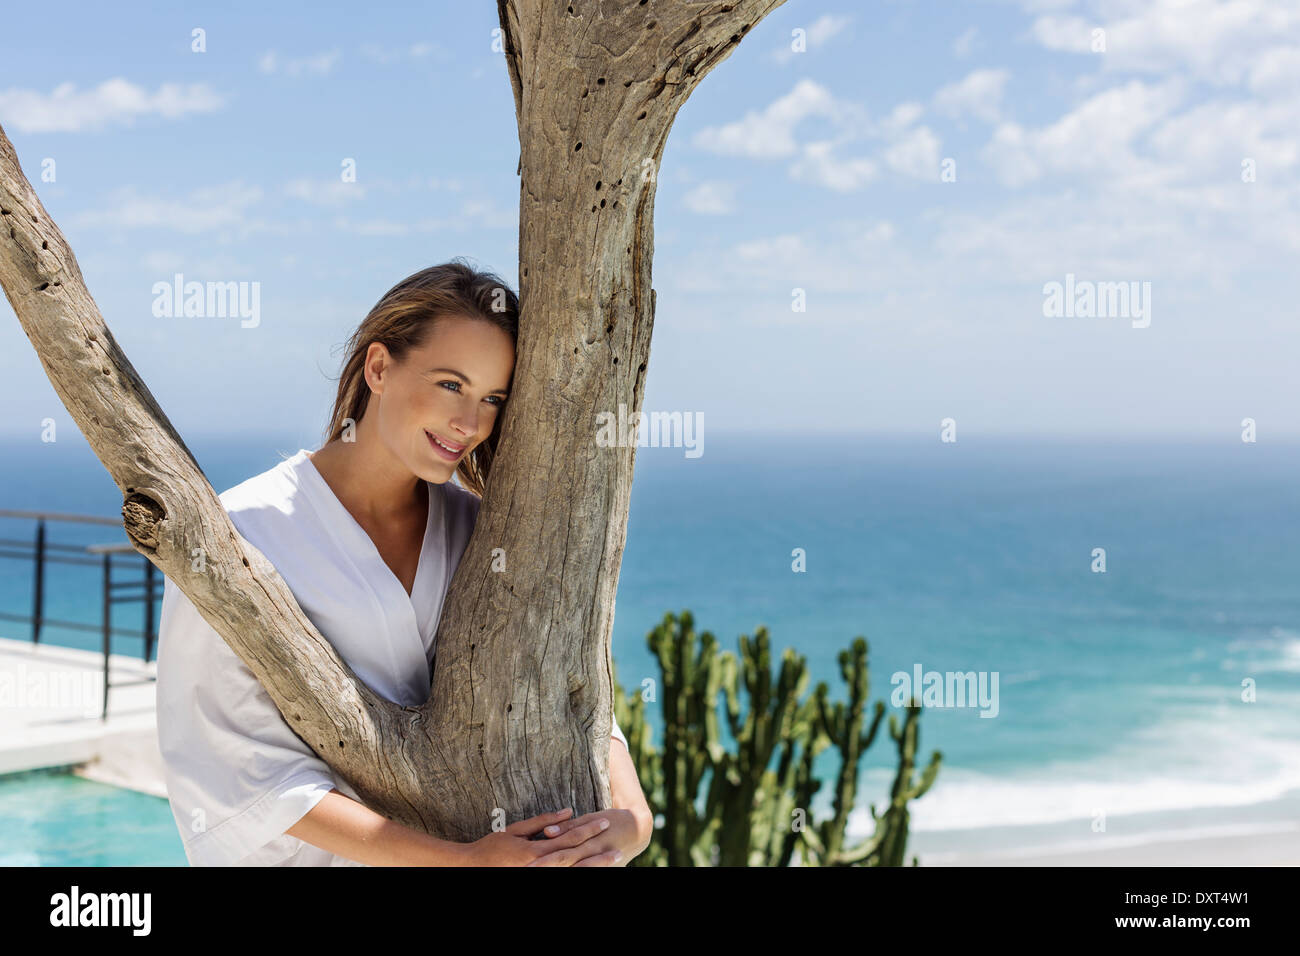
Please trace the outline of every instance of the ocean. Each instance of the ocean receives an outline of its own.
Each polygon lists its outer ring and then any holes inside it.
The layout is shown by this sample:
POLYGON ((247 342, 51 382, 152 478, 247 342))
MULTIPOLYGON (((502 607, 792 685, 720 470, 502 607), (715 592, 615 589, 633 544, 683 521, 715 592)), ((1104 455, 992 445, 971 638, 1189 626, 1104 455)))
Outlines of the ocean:
MULTIPOLYGON (((1213 442, 977 438, 965 432, 958 443, 862 435, 818 435, 797 447, 765 435, 711 433, 699 458, 672 447, 640 447, 612 639, 618 679, 629 692, 659 674, 645 637, 667 612, 686 609, 730 651, 761 625, 769 629, 776 659, 787 646, 806 656, 814 681, 827 680, 833 699, 846 699, 835 656, 861 634, 870 643, 871 699, 890 703, 894 674, 975 672, 994 693, 991 704, 942 698, 920 715, 920 763, 940 749, 944 762, 934 789, 912 804, 913 849, 941 858, 992 846, 1030 850, 1088 844, 1100 832, 1137 842, 1164 833, 1213 835, 1295 821, 1300 778, 1300 444, 1242 443, 1233 431, 1213 442)), ((120 495, 80 437, 76 441, 0 440, 0 507, 120 516, 120 495)), ((217 492, 268 469, 311 439, 186 437, 217 492)), ((100 571, 73 567, 49 572, 47 615, 98 623, 100 571)), ((870 832, 867 804, 886 802, 897 755, 884 727, 866 758, 854 831, 870 832)), ((0 611, 30 614, 31 564, 0 560, 0 611)), ((79 544, 124 541, 122 532, 51 524, 50 540, 79 544)), ((0 518, 0 538, 30 539, 34 522, 0 518)), ((51 631, 43 640, 98 648, 99 635, 51 631)), ((0 620, 0 635, 25 640, 28 626, 0 620)), ((816 767, 828 782, 836 770, 834 753, 824 753, 816 767)), ((139 626, 138 610, 120 609, 120 626, 139 626)), ((828 783, 813 808, 825 812, 828 783)))

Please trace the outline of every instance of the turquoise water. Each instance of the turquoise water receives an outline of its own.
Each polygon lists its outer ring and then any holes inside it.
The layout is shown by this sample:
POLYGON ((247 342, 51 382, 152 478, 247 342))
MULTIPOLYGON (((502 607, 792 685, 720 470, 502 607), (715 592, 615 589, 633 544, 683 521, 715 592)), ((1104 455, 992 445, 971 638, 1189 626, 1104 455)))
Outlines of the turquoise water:
MULTIPOLYGON (((921 719, 921 750, 942 749, 945 759, 938 786, 912 809, 918 833, 1001 828, 1085 827, 1097 812, 1138 821, 1210 806, 1246 812, 1300 787, 1300 446, 1241 443, 1233 432, 1217 443, 1019 441, 981 440, 967 432, 958 444, 847 436, 820 439, 798 459, 766 438, 710 434, 703 457, 688 459, 680 448, 640 448, 612 643, 619 681, 628 689, 659 675, 644 635, 667 611, 687 608, 732 651, 738 635, 766 624, 777 650, 794 646, 838 699, 844 696, 835 658, 859 634, 871 643, 872 699, 888 699, 895 671, 975 671, 999 675, 998 716, 983 719, 976 708, 927 708, 921 719), (1106 549, 1106 573, 1092 571, 1094 548, 1106 549), (795 548, 806 553, 806 572, 791 570, 795 548), (1243 682, 1253 683, 1255 700, 1243 701, 1243 682)), ((88 449, 27 443, 6 448, 0 495, 4 506, 118 514, 121 497, 88 449)), ((218 492, 313 442, 301 440, 190 441, 218 492)), ((883 733, 866 758, 862 808, 887 794, 893 742, 883 733)), ((98 620, 98 571, 85 570, 86 586, 62 588, 67 616, 98 620)), ((26 608, 30 575, 0 568, 0 608, 26 608)), ((31 523, 0 522, 3 537, 27 536, 31 523)), ((97 635, 68 635, 69 645, 96 647, 97 635)), ((817 767, 823 779, 835 771, 834 758, 826 753, 817 767)), ((24 638, 21 625, 5 625, 5 636, 24 638)))
POLYGON ((168 803, 163 799, 83 779, 65 770, 21 773, 0 777, 0 866, 188 866, 185 855, 168 803))
MULTIPOLYGON (((999 715, 982 719, 976 709, 928 709, 921 718, 921 751, 940 748, 946 757, 939 785, 913 808, 918 831, 1088 821, 1099 809, 1111 817, 1208 806, 1240 807, 1280 798, 1300 785, 1300 448, 1243 444, 1232 436, 1220 444, 968 442, 960 445, 861 439, 829 442, 806 464, 760 453, 758 442, 715 442, 698 462, 659 458, 636 487, 617 612, 615 649, 621 681, 656 675, 637 630, 667 607, 689 608, 732 649, 736 634, 766 623, 778 647, 790 645, 807 655, 815 677, 841 690, 834 655, 860 633, 870 641, 873 698, 887 697, 896 670, 985 671, 1000 674, 999 715), (791 573, 791 550, 806 550, 807 573, 791 573), (1090 570, 1096 547, 1106 548, 1106 573, 1090 570), (1243 680, 1254 681, 1255 702, 1242 702, 1243 680)), ((887 792, 892 760, 887 737, 868 754, 864 787, 877 798, 887 792)), ((836 767, 829 754, 817 768, 824 776, 836 767)))

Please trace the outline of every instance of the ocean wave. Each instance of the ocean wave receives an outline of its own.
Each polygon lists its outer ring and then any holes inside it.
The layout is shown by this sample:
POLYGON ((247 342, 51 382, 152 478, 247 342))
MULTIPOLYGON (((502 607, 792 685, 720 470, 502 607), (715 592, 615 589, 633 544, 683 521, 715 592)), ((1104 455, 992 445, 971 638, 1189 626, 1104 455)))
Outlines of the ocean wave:
POLYGON ((1167 828, 1150 830, 1128 835, 1106 835, 1099 838, 1052 841, 1008 849, 931 852, 920 854, 927 865, 939 865, 965 862, 974 854, 994 851, 999 858, 1029 858, 1077 853, 1097 852, 1176 841, 1188 841, 1212 838, 1247 837, 1263 835, 1300 832, 1300 822, 1263 822, 1167 828))
MULTIPOLYGON (((917 832, 1090 821, 1102 812, 1108 819, 1136 814, 1213 807, 1239 807, 1278 799, 1300 787, 1300 745, 1294 735, 1283 737, 1246 732, 1242 728, 1209 721, 1172 720, 1131 734, 1111 752, 1087 762, 1053 763, 1010 773, 992 773, 951 766, 942 767, 933 789, 911 804, 911 828, 917 832)), ((892 783, 893 771, 881 767, 865 773, 859 792, 859 806, 850 817, 849 832, 858 838, 875 829, 867 807, 873 799, 881 813, 892 783)))

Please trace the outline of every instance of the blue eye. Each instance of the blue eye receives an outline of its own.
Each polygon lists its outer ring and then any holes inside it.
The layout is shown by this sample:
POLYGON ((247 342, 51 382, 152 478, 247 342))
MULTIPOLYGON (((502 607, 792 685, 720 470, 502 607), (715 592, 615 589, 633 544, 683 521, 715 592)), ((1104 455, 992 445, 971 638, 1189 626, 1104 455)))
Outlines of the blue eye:
MULTIPOLYGON (((452 387, 448 389, 459 393, 461 383, 453 380, 449 380, 438 383, 445 387, 452 387)), ((494 406, 499 407, 504 406, 505 399, 499 396, 488 396, 488 398, 494 406)))

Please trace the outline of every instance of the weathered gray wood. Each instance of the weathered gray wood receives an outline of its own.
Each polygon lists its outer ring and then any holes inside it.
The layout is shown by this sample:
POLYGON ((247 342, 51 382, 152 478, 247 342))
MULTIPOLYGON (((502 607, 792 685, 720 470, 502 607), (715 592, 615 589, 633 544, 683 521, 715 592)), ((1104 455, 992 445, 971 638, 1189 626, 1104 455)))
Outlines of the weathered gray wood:
POLYGON ((0 129, 0 282, 58 395, 123 494, 125 527, 136 549, 172 578, 262 683, 292 728, 378 808, 403 788, 388 780, 393 771, 382 756, 382 745, 403 732, 402 709, 365 688, 301 611, 286 584, 266 558, 238 535, 195 460, 113 338, 84 283, 75 256, 22 173, 12 143, 0 129), (204 572, 192 571, 194 549, 202 549, 204 572))
POLYGON ((262 683, 291 727, 379 813, 449 840, 470 841, 490 831, 498 808, 509 821, 571 805, 578 814, 609 806, 608 747, 611 707, 610 639, 636 448, 596 446, 596 414, 641 407, 654 315, 652 280, 654 175, 676 112, 697 84, 780 0, 611 2, 498 0, 521 145, 520 276, 521 324, 515 374, 500 445, 477 524, 445 601, 430 699, 419 708, 402 708, 367 689, 311 624, 270 562, 237 534, 198 465, 110 334, 82 279, 73 253, 23 175, 11 143, 0 129, 0 281, 59 396, 122 492, 127 530, 136 548, 172 578, 262 683), (505 549, 507 571, 492 571, 494 548, 505 549), (203 549, 206 571, 190 570, 194 548, 203 549))

